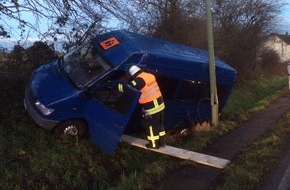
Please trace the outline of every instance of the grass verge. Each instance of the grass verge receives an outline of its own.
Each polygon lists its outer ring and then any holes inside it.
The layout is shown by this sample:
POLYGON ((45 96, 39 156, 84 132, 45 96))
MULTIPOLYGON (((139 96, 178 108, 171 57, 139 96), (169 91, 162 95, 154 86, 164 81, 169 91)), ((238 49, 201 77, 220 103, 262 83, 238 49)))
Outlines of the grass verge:
POLYGON ((283 151, 286 143, 289 142, 290 130, 290 112, 279 120, 273 128, 272 128, 265 134, 259 138, 250 146, 245 148, 242 152, 231 164, 225 171, 223 178, 216 189, 220 190, 235 189, 237 190, 242 189, 259 189, 263 183, 265 178, 269 172, 273 165, 277 163, 278 159, 283 151))

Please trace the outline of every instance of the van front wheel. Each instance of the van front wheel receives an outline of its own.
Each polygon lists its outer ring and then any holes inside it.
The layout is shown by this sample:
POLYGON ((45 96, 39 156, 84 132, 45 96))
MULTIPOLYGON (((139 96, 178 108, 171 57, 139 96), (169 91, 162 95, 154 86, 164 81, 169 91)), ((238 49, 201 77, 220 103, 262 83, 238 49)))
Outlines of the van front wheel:
POLYGON ((85 122, 81 120, 68 120, 63 122, 62 122, 56 126, 55 130, 54 131, 59 134, 63 134, 67 135, 76 136, 83 138, 87 136, 88 134, 88 128, 85 122))

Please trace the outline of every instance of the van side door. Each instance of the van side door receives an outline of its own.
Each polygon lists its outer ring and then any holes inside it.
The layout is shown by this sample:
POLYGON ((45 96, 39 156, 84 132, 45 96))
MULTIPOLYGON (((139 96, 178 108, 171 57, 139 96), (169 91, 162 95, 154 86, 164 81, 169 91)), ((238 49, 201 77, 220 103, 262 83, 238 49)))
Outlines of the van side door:
POLYGON ((138 102, 140 96, 140 92, 128 85, 124 85, 125 91, 127 93, 122 93, 118 92, 118 82, 110 83, 97 88, 91 93, 90 98, 87 102, 84 110, 84 114, 89 126, 90 137, 94 144, 103 151, 112 156, 118 144, 130 118, 138 102))

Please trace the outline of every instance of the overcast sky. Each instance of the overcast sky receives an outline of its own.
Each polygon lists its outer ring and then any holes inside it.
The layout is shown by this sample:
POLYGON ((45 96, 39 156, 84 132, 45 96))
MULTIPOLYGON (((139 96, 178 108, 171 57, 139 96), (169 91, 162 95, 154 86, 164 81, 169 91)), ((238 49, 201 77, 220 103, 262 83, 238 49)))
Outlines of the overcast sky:
MULTIPOLYGON (((280 15, 281 19, 281 23, 279 24, 276 32, 280 33, 281 34, 285 34, 287 31, 290 35, 290 0, 284 0, 284 2, 288 5, 285 5, 282 9, 282 11, 280 15)), ((11 30, 12 34, 11 37, 13 38, 9 40, 11 40, 16 41, 14 40, 19 40, 20 37, 17 35, 19 35, 19 31, 15 30, 11 30)), ((37 36, 36 33, 30 30, 30 35, 32 39, 31 38, 32 43, 36 40, 37 36)), ((0 45, 6 46, 5 45, 1 39, 0 37, 0 45)), ((29 46, 32 44, 25 44, 29 46)), ((25 42, 29 43, 29 40, 25 42)), ((0 19, 0 24, 2 23, 0 19)), ((45 23, 43 26, 45 27, 45 23)), ((6 40, 4 41, 8 42, 6 40)), ((5 44, 8 45, 7 43, 5 44)), ((28 29, 27 31, 29 31, 28 29)))
POLYGON ((290 34, 290 0, 286 0, 284 1, 288 4, 282 8, 282 12, 281 15, 282 19, 281 28, 279 31, 280 33, 284 33, 288 31, 290 34))

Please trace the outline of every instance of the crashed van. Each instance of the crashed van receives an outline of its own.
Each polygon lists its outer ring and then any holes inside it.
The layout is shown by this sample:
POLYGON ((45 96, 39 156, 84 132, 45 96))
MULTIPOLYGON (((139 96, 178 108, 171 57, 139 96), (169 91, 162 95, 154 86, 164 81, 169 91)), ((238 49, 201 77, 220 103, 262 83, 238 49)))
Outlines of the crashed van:
MULTIPOLYGON (((138 104, 140 93, 127 84, 129 79, 128 70, 133 63, 155 75, 165 102, 165 129, 169 130, 178 127, 187 122, 199 122, 211 119, 208 52, 204 50, 149 37, 123 30, 117 30, 96 37, 76 48, 69 53, 58 59, 42 65, 34 70, 26 89, 24 101, 26 110, 38 125, 48 130, 71 135, 77 135, 81 137, 89 136, 95 145, 108 154, 113 155, 122 135, 128 131, 142 129, 141 120, 141 110, 138 104), (129 90, 126 94, 118 93, 116 89, 120 82, 129 90)), ((232 89, 236 74, 236 70, 217 57, 215 63, 217 89, 219 104, 219 114, 223 109, 232 89)))

